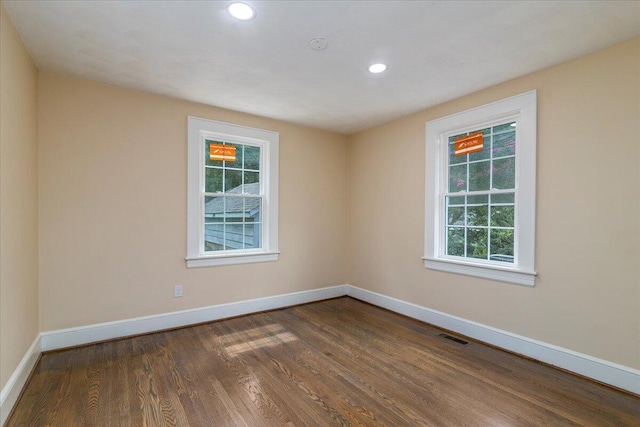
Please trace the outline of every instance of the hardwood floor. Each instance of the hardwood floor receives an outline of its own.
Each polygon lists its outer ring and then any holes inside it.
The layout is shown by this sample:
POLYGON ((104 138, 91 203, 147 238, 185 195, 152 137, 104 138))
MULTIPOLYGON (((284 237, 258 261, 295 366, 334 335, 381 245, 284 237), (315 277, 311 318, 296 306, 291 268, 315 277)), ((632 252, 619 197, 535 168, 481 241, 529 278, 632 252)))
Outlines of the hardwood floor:
POLYGON ((6 426, 322 426, 326 425, 355 426, 640 426, 640 399, 572 375, 475 342, 464 345, 440 337, 441 330, 346 297, 301 306, 43 355, 6 426))

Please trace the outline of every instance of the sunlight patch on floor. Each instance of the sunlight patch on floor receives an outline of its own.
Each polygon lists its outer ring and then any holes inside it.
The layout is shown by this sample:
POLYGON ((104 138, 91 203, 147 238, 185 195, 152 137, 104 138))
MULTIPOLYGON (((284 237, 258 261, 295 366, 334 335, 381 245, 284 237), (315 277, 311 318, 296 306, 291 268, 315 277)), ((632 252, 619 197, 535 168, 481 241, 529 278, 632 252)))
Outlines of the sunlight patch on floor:
POLYGON ((271 324, 260 327, 232 333, 220 337, 226 352, 231 356, 236 356, 244 352, 265 347, 274 347, 297 340, 297 337, 279 324, 271 324))

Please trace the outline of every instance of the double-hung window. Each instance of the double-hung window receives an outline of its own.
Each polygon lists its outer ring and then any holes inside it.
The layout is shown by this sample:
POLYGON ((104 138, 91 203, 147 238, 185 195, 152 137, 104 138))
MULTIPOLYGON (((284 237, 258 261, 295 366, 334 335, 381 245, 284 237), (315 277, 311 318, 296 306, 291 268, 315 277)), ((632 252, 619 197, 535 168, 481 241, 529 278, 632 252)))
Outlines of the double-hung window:
POLYGON ((277 243, 278 169, 278 154, 279 134, 274 132, 197 118, 189 117, 188 152, 188 212, 187 267, 201 267, 256 262, 275 261, 278 257, 277 243))
POLYGON ((426 170, 425 267, 433 269, 526 285, 534 285, 536 132, 536 92, 534 91, 426 123, 426 170))

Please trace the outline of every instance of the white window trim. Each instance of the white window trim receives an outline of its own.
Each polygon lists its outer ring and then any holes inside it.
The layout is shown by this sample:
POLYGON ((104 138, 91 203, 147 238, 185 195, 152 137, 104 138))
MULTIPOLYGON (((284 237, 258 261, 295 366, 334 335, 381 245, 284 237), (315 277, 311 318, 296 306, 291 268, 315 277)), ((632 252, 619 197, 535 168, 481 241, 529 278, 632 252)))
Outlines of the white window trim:
POLYGON ((523 94, 431 121, 426 123, 425 180, 425 229, 424 264, 426 268, 522 285, 535 286, 535 232, 536 162, 537 94, 535 90, 523 94), (457 258, 449 258, 444 255, 444 198, 442 194, 446 189, 447 181, 448 137, 459 134, 484 128, 493 123, 512 119, 516 121, 516 209, 514 249, 516 256, 515 265, 495 264, 457 258))
POLYGON ((279 133, 260 129, 193 117, 188 117, 188 189, 187 212, 187 251, 186 264, 188 268, 277 261, 279 256, 278 245, 278 183, 279 151, 279 133), (205 138, 219 140, 227 142, 257 145, 261 146, 261 193, 265 195, 262 216, 262 248, 221 253, 204 252, 203 240, 204 236, 203 209, 204 174, 205 138))

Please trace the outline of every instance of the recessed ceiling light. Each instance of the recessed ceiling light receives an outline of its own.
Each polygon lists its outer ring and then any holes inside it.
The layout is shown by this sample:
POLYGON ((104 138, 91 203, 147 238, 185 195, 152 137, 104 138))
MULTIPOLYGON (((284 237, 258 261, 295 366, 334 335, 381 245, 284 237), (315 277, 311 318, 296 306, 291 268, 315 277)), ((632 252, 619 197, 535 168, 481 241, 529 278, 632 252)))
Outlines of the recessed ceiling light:
POLYGON ((387 68, 387 65, 382 63, 376 63, 378 64, 374 64, 369 67, 369 71, 372 73, 380 73, 384 72, 387 68))
POLYGON ((244 3, 237 2, 229 5, 228 8, 228 12, 235 18, 239 20, 249 20, 255 17, 255 11, 248 5, 244 3))

